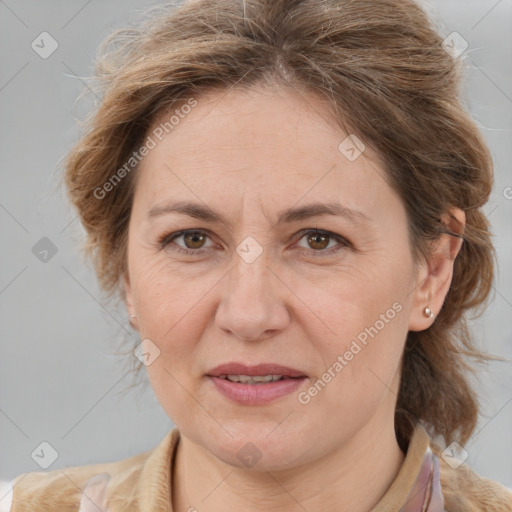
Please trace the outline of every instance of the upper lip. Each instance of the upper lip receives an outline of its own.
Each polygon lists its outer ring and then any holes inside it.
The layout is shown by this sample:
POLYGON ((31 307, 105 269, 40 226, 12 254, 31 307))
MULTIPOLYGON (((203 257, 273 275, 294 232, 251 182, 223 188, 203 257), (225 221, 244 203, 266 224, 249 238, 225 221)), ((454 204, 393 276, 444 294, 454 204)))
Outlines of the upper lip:
POLYGON ((207 376, 234 375, 261 376, 270 375, 280 375, 292 377, 304 377, 308 376, 304 372, 288 367, 271 363, 264 363, 252 366, 248 366, 242 363, 230 362, 215 367, 207 372, 207 376))

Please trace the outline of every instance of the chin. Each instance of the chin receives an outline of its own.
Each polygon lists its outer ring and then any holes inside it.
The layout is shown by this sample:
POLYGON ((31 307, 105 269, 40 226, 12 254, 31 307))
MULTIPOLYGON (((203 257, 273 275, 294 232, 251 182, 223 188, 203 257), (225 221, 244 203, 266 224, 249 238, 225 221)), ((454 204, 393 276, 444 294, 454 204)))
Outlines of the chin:
POLYGON ((281 432, 275 423, 269 428, 267 424, 245 429, 241 428, 236 432, 226 424, 226 429, 231 433, 233 437, 222 435, 217 444, 214 443, 215 438, 204 439, 208 442, 204 446, 216 457, 226 463, 237 468, 250 470, 255 472, 264 471, 275 471, 293 468, 305 462, 304 457, 304 441, 283 428, 281 432))

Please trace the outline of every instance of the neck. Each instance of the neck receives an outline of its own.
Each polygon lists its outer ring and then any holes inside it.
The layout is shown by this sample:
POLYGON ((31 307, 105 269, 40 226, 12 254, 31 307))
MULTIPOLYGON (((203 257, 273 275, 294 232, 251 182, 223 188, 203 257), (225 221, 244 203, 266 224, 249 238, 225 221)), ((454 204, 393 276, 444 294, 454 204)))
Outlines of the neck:
POLYGON ((172 489, 173 512, 223 512, 234 509, 247 510, 253 512, 266 511, 295 512, 307 510, 365 512, 373 508, 380 500, 396 476, 405 458, 396 441, 393 422, 389 421, 385 424, 376 422, 367 425, 342 446, 322 458, 288 470, 258 472, 231 466, 212 456, 209 452, 186 437, 181 435, 174 463, 172 489))

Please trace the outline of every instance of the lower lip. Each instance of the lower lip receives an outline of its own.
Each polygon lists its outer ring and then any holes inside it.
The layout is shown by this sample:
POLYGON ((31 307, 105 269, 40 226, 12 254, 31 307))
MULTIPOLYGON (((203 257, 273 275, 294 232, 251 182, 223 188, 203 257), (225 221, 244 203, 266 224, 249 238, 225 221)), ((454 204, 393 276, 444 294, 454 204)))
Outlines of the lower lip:
POLYGON ((208 377, 223 395, 240 404, 247 405, 257 405, 267 403, 294 392, 308 377, 293 378, 267 383, 253 385, 234 382, 222 378, 211 376, 208 377))

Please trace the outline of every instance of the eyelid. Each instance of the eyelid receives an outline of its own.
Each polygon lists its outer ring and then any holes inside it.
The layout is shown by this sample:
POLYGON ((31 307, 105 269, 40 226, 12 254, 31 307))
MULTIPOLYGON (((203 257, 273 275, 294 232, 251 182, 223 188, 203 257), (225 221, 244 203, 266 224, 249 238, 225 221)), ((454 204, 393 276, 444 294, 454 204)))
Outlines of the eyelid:
POLYGON ((347 248, 355 249, 352 243, 348 239, 343 236, 338 234, 331 231, 314 228, 306 228, 301 230, 293 237, 297 239, 297 242, 301 240, 306 234, 311 233, 327 236, 337 241, 339 245, 326 250, 319 251, 309 250, 308 252, 312 253, 319 256, 324 255, 332 254, 344 247, 347 248))
MULTIPOLYGON (((313 233, 327 236, 337 241, 339 245, 326 250, 316 251, 303 248, 299 248, 315 256, 319 256, 332 254, 343 248, 348 248, 355 249, 352 243, 346 238, 336 233, 326 230, 315 228, 304 228, 291 237, 296 240, 295 244, 302 239, 306 234, 313 233)), ((194 233, 205 235, 212 240, 212 236, 209 230, 200 228, 192 228, 166 234, 158 239, 158 246, 161 250, 165 249, 168 245, 176 239, 187 234, 194 233)), ((212 247, 193 249, 187 249, 176 244, 176 251, 186 254, 193 254, 197 255, 202 254, 212 247)))
MULTIPOLYGON (((198 233, 207 236, 211 241, 212 237, 208 229, 194 228, 193 228, 165 234, 158 239, 158 247, 162 250, 164 249, 177 238, 192 233, 198 233)), ((187 249, 181 246, 177 246, 180 251, 194 253, 198 254, 207 250, 203 248, 195 249, 187 249)))

